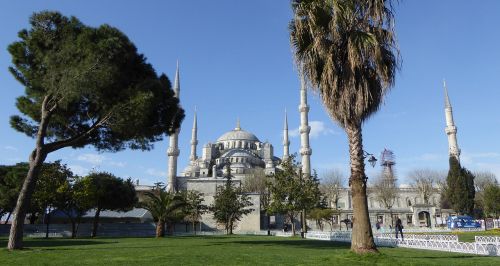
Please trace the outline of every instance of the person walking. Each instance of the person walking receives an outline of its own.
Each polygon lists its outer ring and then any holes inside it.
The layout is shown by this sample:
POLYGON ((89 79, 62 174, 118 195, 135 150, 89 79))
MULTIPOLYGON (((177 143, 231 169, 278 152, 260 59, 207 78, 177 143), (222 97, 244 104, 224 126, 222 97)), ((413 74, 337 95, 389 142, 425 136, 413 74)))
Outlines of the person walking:
POLYGON ((398 231, 401 235, 401 239, 404 240, 403 237, 403 231, 402 233, 403 227, 402 222, 400 218, 398 216, 396 221, 395 228, 396 239, 398 239, 398 231))

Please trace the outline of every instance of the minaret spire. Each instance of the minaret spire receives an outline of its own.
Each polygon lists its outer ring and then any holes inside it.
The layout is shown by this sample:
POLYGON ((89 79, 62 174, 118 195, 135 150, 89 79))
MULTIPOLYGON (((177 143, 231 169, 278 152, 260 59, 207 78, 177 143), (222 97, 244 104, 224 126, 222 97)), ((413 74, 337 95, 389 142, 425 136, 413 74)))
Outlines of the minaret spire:
POLYGON ((176 74, 175 73, 174 89, 175 97, 179 99, 180 99, 180 86, 179 69, 179 62, 177 59, 176 74))
POLYGON ((196 149, 198 143, 197 136, 197 114, 196 107, 195 107, 193 124, 191 141, 190 143, 191 145, 191 149, 190 160, 193 164, 197 158, 196 149))
POLYGON ((287 112, 285 108, 285 118, 284 122, 283 139, 283 160, 285 160, 289 158, 289 147, 290 143, 288 133, 288 125, 287 112))
MULTIPOLYGON (((177 166, 177 159, 180 153, 178 146, 178 138, 180 130, 180 126, 169 138, 170 145, 167 151, 167 154, 169 158, 168 163, 168 182, 167 187, 169 192, 174 192, 178 189, 176 188, 177 166)), ((180 93, 179 67, 179 63, 177 60, 177 65, 174 85, 174 89, 175 97, 179 99, 180 93)))
POLYGON ((449 99, 448 92, 446 84, 446 82, 443 78, 443 82, 445 97, 445 108, 451 108, 451 104, 449 99))
POLYGON ((461 152, 458 146, 457 138, 456 134, 457 132, 457 128, 454 123, 452 108, 449 98, 446 83, 443 79, 444 92, 445 94, 445 110, 446 126, 445 131, 448 137, 449 150, 449 154, 450 156, 454 156, 458 161, 460 161, 460 157, 459 157, 461 152))
POLYGON ((311 129, 308 123, 308 117, 309 107, 307 103, 307 96, 306 83, 303 75, 301 74, 300 102, 299 109, 301 117, 300 133, 301 135, 301 146, 300 153, 302 157, 302 173, 306 176, 311 176, 310 158, 312 151, 309 145, 309 134, 311 129))

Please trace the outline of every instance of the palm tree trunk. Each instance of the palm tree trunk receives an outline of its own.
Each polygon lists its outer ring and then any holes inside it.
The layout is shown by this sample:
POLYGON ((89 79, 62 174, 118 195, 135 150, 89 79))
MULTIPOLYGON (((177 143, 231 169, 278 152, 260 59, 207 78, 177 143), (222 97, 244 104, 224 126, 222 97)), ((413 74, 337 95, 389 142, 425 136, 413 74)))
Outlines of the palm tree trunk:
POLYGON ((165 233, 165 222, 160 220, 156 223, 156 236, 157 238, 162 237, 164 237, 165 233))
POLYGON ((346 125, 346 132, 348 136, 349 143, 351 175, 350 182, 353 204, 353 222, 352 237, 351 250, 358 254, 363 253, 378 252, 374 242, 372 230, 370 224, 366 191, 366 180, 362 140, 361 123, 355 123, 346 125))
POLYGON ((23 234, 24 222, 28 208, 31 202, 32 195, 34 191, 36 182, 43 163, 47 155, 42 146, 43 144, 37 143, 37 148, 31 152, 29 163, 29 170, 27 176, 24 181, 17 200, 16 206, 13 212, 14 213, 14 217, 12 221, 9 238, 8 247, 9 250, 20 249, 23 247, 23 234))

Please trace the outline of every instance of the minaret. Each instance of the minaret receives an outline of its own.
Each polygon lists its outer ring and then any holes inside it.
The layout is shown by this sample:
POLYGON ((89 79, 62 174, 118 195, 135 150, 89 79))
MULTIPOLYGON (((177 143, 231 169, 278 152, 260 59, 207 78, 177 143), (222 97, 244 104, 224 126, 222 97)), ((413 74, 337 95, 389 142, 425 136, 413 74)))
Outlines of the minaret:
POLYGON ((285 118, 284 122, 283 139, 283 158, 281 159, 285 160, 289 158, 289 147, 290 143, 288 133, 288 126, 287 113, 285 108, 285 118))
MULTIPOLYGON (((176 192, 176 184, 175 184, 177 173, 177 159, 180 153, 178 146, 178 136, 180 131, 180 127, 175 133, 171 135, 169 139, 170 141, 170 145, 168 149, 167 154, 169 158, 168 173, 168 183, 167 187, 169 192, 176 192)), ((178 60, 177 65, 174 85, 174 89, 175 97, 179 99, 180 95, 179 67, 178 60)))
POLYGON ((192 136, 190 144, 191 144, 191 148, 190 159, 191 163, 194 163, 198 157, 197 158, 196 149, 198 143, 197 136, 197 118, 196 107, 195 109, 194 118, 192 132, 192 136))
POLYGON ((308 115, 309 107, 307 103, 307 93, 305 80, 303 76, 301 76, 300 102, 299 109, 301 117, 300 133, 301 135, 301 146, 300 153, 302 157, 302 173, 307 177, 311 175, 310 160, 310 155, 313 153, 309 145, 309 134, 311 129, 308 123, 308 115))
POLYGON ((457 132, 457 128, 454 123, 451 103, 450 102, 447 89, 446 83, 447 82, 443 81, 445 96, 445 108, 446 126, 445 131, 448 137, 449 150, 449 154, 450 156, 454 156, 459 162, 460 160, 460 150, 458 146, 456 134, 457 132))

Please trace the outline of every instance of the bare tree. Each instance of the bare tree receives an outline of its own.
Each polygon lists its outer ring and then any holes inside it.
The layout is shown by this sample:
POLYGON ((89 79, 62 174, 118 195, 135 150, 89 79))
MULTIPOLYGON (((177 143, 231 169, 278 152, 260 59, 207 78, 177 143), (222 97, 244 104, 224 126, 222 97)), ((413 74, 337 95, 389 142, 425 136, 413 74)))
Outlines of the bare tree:
POLYGON ((423 199, 424 204, 429 204, 431 195, 438 191, 438 189, 444 189, 446 182, 444 176, 438 171, 427 169, 416 169, 411 171, 408 175, 408 177, 411 181, 411 186, 416 189, 423 199))
POLYGON ((381 174, 376 177, 372 187, 372 190, 375 195, 375 197, 379 203, 390 211, 391 220, 391 224, 393 224, 392 208, 394 205, 399 192, 396 183, 396 178, 394 173, 391 169, 391 171, 384 170, 381 174))
POLYGON ((497 182, 496 176, 494 173, 487 171, 478 171, 473 173, 474 177, 475 175, 474 183, 476 191, 476 192, 480 192, 484 191, 487 186, 493 184, 497 184, 498 180, 497 182))
POLYGON ((494 173, 487 171, 479 171, 472 174, 475 176, 474 182, 475 190, 475 199, 476 207, 484 211, 485 207, 485 191, 489 186, 494 185, 494 186, 499 184, 494 173))
POLYGON ((324 172, 320 180, 320 190, 326 197, 328 201, 329 206, 336 206, 333 208, 337 209, 338 203, 343 186, 344 187, 346 179, 343 173, 338 169, 331 169, 324 172))
POLYGON ((254 169, 243 181, 242 188, 244 192, 249 192, 258 193, 260 196, 260 207, 263 214, 265 214, 267 222, 267 227, 268 235, 270 235, 270 214, 268 213, 270 202, 270 196, 268 188, 269 177, 265 175, 264 169, 254 169))

